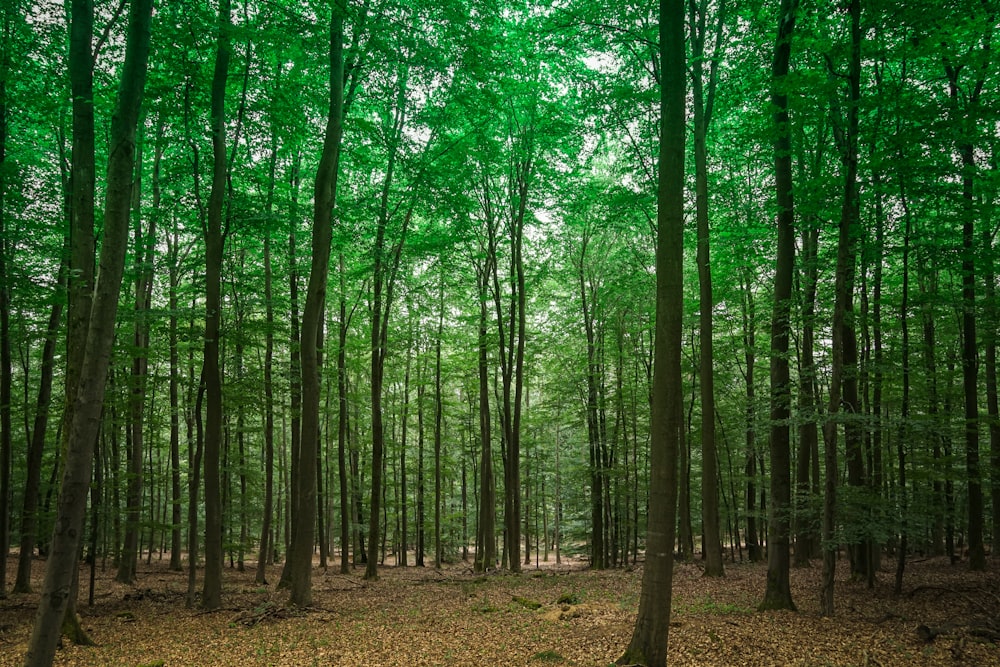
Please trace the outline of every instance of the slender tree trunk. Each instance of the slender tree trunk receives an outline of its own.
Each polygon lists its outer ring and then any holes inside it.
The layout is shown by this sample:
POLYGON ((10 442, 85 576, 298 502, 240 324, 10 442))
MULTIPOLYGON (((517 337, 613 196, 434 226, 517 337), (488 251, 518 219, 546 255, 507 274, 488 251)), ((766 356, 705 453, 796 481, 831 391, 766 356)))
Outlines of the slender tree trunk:
MULTIPOLYGON (((390 153, 382 189, 374 250, 371 350, 371 402, 372 458, 371 494, 369 524, 369 547, 374 551, 381 541, 380 527, 383 489, 382 484, 384 464, 384 430, 382 410, 385 357, 387 353, 388 324, 390 317, 394 284, 408 225, 412 215, 412 207, 405 213, 396 245, 391 250, 386 248, 385 237, 390 214, 388 204, 399 147, 403 135, 406 113, 407 73, 403 70, 400 74, 389 148, 390 153)), ((378 560, 373 553, 366 565, 365 579, 377 579, 378 560)))
POLYGON ((750 281, 751 273, 749 266, 744 266, 742 270, 743 294, 743 306, 742 310, 746 395, 745 435, 746 445, 744 474, 746 479, 746 492, 747 542, 748 556, 751 562, 759 562, 762 558, 757 523, 757 514, 756 501, 757 495, 756 482, 757 478, 756 407, 755 371, 756 363, 756 313, 753 289, 750 281))
POLYGON ((405 568, 408 564, 409 529, 408 520, 408 493, 407 486, 406 453, 408 437, 408 425, 410 401, 410 382, 413 346, 412 327, 408 339, 404 374, 401 421, 401 432, 399 458, 400 480, 400 540, 400 554, 398 563, 405 568))
MULTIPOLYGON (((142 193, 141 182, 144 132, 140 126, 136 158, 137 166, 132 192, 135 235, 134 239, 136 272, 133 336, 133 352, 129 398, 131 441, 128 458, 126 525, 125 540, 121 552, 116 580, 121 583, 131 583, 135 581, 139 546, 140 516, 143 493, 143 478, 142 463, 145 451, 144 430, 149 336, 147 318, 151 304, 153 267, 153 250, 155 243, 155 210, 145 234, 142 227, 141 200, 142 193)), ((162 122, 158 134, 162 133, 162 122)))
POLYGON ((661 0, 659 5, 660 121, 656 271, 657 292, 655 358, 652 399, 650 462, 650 500, 646 558, 637 620, 630 644, 618 663, 665 667, 670 620, 676 499, 677 450, 683 428, 681 368, 683 275, 683 212, 685 105, 684 0, 661 0))
POLYGON ((444 272, 440 275, 439 296, 439 313, 437 333, 437 339, 435 345, 435 425, 434 440, 435 502, 434 522, 435 534, 435 568, 441 568, 443 558, 442 539, 442 466, 443 412, 442 373, 441 365, 442 357, 442 343, 445 305, 444 296, 444 272))
POLYGON ((425 543, 425 512, 424 457, 425 429, 424 429, 425 361, 419 358, 419 351, 418 349, 417 404, 418 439, 417 464, 416 515, 416 541, 415 564, 419 567, 424 567, 425 543))
POLYGON ((220 362, 221 309, 221 273, 224 246, 223 207, 226 189, 227 154, 226 145, 225 93, 231 50, 231 0, 219 0, 217 47, 211 93, 211 127, 213 150, 213 176, 204 233, 206 250, 205 271, 206 290, 204 347, 206 404, 204 458, 205 563, 202 604, 205 609, 213 610, 221 606, 223 552, 222 547, 223 527, 220 468, 220 458, 223 440, 222 373, 220 362))
POLYGON ((11 283, 8 267, 11 260, 11 247, 8 243, 5 202, 6 178, 6 155, 8 112, 6 84, 10 67, 11 21, 9 16, 10 10, 5 7, 3 11, 3 24, 0 28, 3 35, 3 44, 0 48, 0 600, 7 596, 7 564, 9 549, 11 507, 11 492, 12 425, 11 408, 13 371, 10 335, 11 283))
MULTIPOLYGON (((199 520, 198 497, 200 489, 200 474, 204 448, 204 423, 202 415, 205 391, 205 370, 203 362, 196 392, 197 397, 193 402, 189 393, 189 411, 193 403, 193 418, 188 420, 188 460, 190 473, 188 487, 189 494, 188 515, 188 584, 186 602, 187 608, 194 608, 196 601, 196 579, 199 550, 199 520), (195 428, 193 435, 191 425, 193 420, 195 428)), ((193 362, 189 362, 189 374, 193 382, 193 362)))
POLYGON ((957 123, 962 129, 957 145, 962 165, 962 242, 961 263, 962 285, 961 355, 965 414, 965 432, 967 487, 967 496, 969 567, 973 570, 985 570, 986 564, 983 536, 984 515, 979 446, 978 366, 975 290, 975 206, 974 180, 975 168, 975 148, 972 139, 980 95, 983 88, 986 63, 982 65, 972 91, 967 94, 967 109, 958 110, 959 98, 965 94, 960 91, 958 78, 961 68, 945 62, 955 112, 961 116, 957 123))
MULTIPOLYGON (((255 582, 265 586, 267 582, 266 570, 273 548, 272 541, 272 524, 274 508, 274 407, 273 384, 274 332, 273 276, 271 254, 271 232, 267 228, 264 232, 263 253, 265 288, 265 352, 263 373, 264 391, 264 466, 265 470, 264 501, 259 552, 255 582)), ((265 218, 272 220, 277 158, 277 137, 275 128, 272 137, 267 199, 265 205, 265 218)))
POLYGON ((791 594, 789 576, 790 562, 789 543, 791 507, 790 440, 789 426, 791 393, 788 357, 794 252, 794 209, 792 193, 791 143, 786 85, 791 53, 791 42, 797 10, 797 0, 781 0, 777 38, 772 66, 772 100, 776 132, 775 145, 775 177, 778 208, 774 305, 772 320, 770 370, 771 380, 771 421, 770 446, 771 472, 768 541, 768 568, 766 588, 760 609, 795 609, 791 594))
MULTIPOLYGON (((32 593, 31 582, 32 558, 37 537, 38 523, 38 503, 41 484, 41 471, 51 400, 55 351, 63 306, 63 298, 55 298, 46 331, 45 343, 43 347, 36 407, 28 455, 21 522, 21 538, 17 572, 13 593, 32 593)), ((65 259, 60 266, 56 289, 61 292, 67 288, 67 263, 65 259)))
MULTIPOLYGON (((289 302, 290 311, 289 400, 291 416, 290 458, 293 462, 299 460, 301 436, 301 405, 302 399, 301 376, 301 340, 299 312, 299 276, 297 266, 297 234, 299 222, 298 209, 298 194, 301 183, 300 173, 301 167, 301 152, 297 151, 292 165, 291 176, 292 199, 289 238, 289 302)), ((300 495, 298 489, 299 480, 296 474, 289 474, 289 480, 284 527, 286 547, 286 558, 277 588, 288 588, 290 583, 292 556, 290 552, 293 545, 298 543, 295 537, 296 524, 290 517, 297 515, 298 502, 300 495)))
POLYGON ((168 250, 168 305, 170 313, 168 324, 169 365, 170 443, 171 495, 171 549, 170 570, 182 571, 181 555, 182 547, 182 495, 180 461, 180 377, 178 321, 180 269, 179 233, 175 219, 172 231, 166 235, 168 250))
MULTIPOLYGON (((480 457, 479 481, 480 485, 477 531, 475 572, 483 572, 496 567, 495 503, 496 505, 492 456, 491 414, 489 404, 489 381, 487 323, 488 311, 487 304, 488 276, 492 270, 489 265, 477 268, 477 277, 480 311, 478 334, 478 385, 480 457)), ((486 262, 490 262, 492 258, 487 257, 486 262)))
POLYGON ((601 452, 601 441, 598 411, 598 384, 601 370, 599 365, 595 329, 596 294, 592 281, 588 281, 587 265, 591 231, 589 225, 584 231, 577 268, 579 287, 587 346, 587 397, 586 414, 590 476, 591 553, 590 564, 591 569, 604 569, 609 565, 605 560, 606 547, 604 537, 604 505, 603 494, 605 483, 605 474, 601 452))
POLYGON ((347 316, 346 293, 346 269, 343 253, 339 253, 338 258, 340 287, 339 292, 339 304, 337 366, 338 406, 338 469, 340 485, 341 557, 340 571, 342 575, 350 572, 349 547, 351 540, 351 532, 350 527, 352 523, 349 498, 349 486, 351 482, 347 471, 347 447, 349 419, 347 390, 346 345, 349 322, 347 316))
POLYGON ((320 368, 319 355, 332 234, 332 212, 335 205, 342 125, 343 97, 343 47, 346 0, 340 0, 334 8, 330 29, 330 59, 331 65, 329 110, 322 154, 318 168, 315 186, 313 221, 312 263, 302 322, 302 430, 297 468, 292 471, 299 478, 298 490, 300 495, 294 519, 296 542, 290 553, 291 583, 290 602, 298 606, 308 606, 311 602, 311 574, 317 504, 317 468, 319 437, 320 368))
POLYGON ((796 478, 796 523, 794 560, 796 566, 808 566, 813 550, 816 534, 814 526, 816 515, 811 509, 810 464, 818 447, 817 406, 815 401, 817 372, 814 357, 814 327, 818 269, 817 261, 819 232, 818 226, 814 225, 803 230, 801 262, 802 268, 802 332, 800 345, 801 359, 799 398, 799 411, 802 417, 799 429, 799 445, 796 478))
POLYGON ((696 189, 697 261, 699 280, 699 324, 702 476, 702 515, 704 538, 705 576, 714 577, 724 576, 719 509, 718 460, 715 426, 715 398, 714 385, 713 320, 712 314, 714 305, 709 240, 707 134, 711 121, 717 77, 717 66, 726 8, 725 0, 718 5, 717 39, 710 66, 708 88, 706 93, 704 77, 707 2, 703 1, 696 7, 695 0, 689 0, 689 15, 691 27, 692 79, 696 189))
MULTIPOLYGON (((104 226, 99 277, 94 291, 93 304, 75 400, 51 551, 47 564, 43 588, 25 664, 31 666, 52 664, 69 598, 65 593, 72 589, 72 580, 78 571, 77 564, 95 445, 99 433, 105 386, 113 344, 113 335, 128 238, 128 218, 134 161, 136 127, 142 100, 149 47, 152 4, 151 0, 135 0, 130 6, 128 32, 117 107, 111 125, 104 226)), ((75 76, 82 71, 89 81, 94 63, 89 55, 90 33, 93 23, 93 7, 85 0, 77 0, 72 4, 73 34, 71 65, 75 76), (76 42, 82 31, 86 42, 81 45, 76 42), (75 61, 81 54, 88 59, 83 64, 75 61)))
POLYGON ((910 427, 910 367, 909 316, 910 252, 912 229, 912 223, 904 187, 901 180, 900 187, 901 200, 905 223, 902 258, 902 291, 900 304, 902 389, 899 434, 897 440, 897 462, 898 466, 900 538, 897 553, 894 587, 894 592, 897 596, 902 593, 903 578, 907 554, 909 533, 908 516, 908 506, 909 502, 906 475, 906 445, 909 439, 910 427))

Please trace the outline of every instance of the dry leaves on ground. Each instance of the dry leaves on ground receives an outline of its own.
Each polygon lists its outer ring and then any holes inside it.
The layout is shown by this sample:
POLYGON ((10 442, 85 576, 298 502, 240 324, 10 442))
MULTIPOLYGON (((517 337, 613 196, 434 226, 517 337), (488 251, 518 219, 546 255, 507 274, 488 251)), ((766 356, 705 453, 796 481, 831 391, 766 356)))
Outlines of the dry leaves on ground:
MULTIPOLYGON (((287 593, 254 584, 254 571, 225 570, 224 609, 210 613, 184 608, 186 574, 168 571, 165 560, 145 566, 135 587, 113 583, 114 571, 99 572, 95 607, 80 606, 84 624, 100 646, 92 648, 65 646, 58 653, 55 665, 290 665, 545 665, 604 666, 619 658, 631 635, 639 597, 642 567, 592 573, 579 564, 527 568, 522 575, 494 574, 476 577, 464 563, 441 569, 384 567, 378 582, 363 581, 360 569, 349 576, 315 570, 313 607, 304 610, 287 607, 287 593)), ((976 624, 990 624, 1000 617, 1000 579, 996 571, 972 574, 961 564, 952 566, 940 558, 913 562, 907 570, 905 595, 892 596, 890 573, 880 573, 874 591, 845 579, 842 566, 837 588, 837 616, 829 620, 818 615, 819 567, 792 571, 793 593, 799 612, 756 612, 764 590, 765 564, 728 564, 725 579, 704 579, 696 563, 676 566, 669 657, 671 665, 1000 665, 1000 647, 988 637, 975 635, 976 624), (918 637, 919 625, 941 632, 931 642, 918 637)), ((0 666, 21 664, 38 598, 13 594, 0 602, 0 666)))

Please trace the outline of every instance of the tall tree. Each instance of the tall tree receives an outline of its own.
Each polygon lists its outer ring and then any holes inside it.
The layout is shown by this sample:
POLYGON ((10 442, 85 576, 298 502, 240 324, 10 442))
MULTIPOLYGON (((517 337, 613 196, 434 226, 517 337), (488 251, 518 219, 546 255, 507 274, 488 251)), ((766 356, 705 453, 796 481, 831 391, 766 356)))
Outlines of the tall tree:
MULTIPOLYGON (((156 233, 155 216, 151 216, 144 232, 140 205, 142 195, 141 182, 144 132, 140 129, 136 160, 138 164, 133 190, 133 215, 135 219, 134 242, 135 280, 132 366, 130 379, 129 424, 130 429, 126 502, 126 530, 116 580, 122 583, 133 583, 135 579, 139 547, 140 517, 143 498, 143 460, 144 456, 146 391, 147 382, 149 333, 148 314, 151 306, 153 273, 153 253, 156 233)), ((157 151, 163 131, 161 118, 158 122, 157 151)))
POLYGON ((794 255, 794 205, 792 193, 791 132, 788 108, 787 78, 790 64, 791 42, 797 11, 797 0, 782 0, 779 9, 777 37, 772 64, 772 88, 771 97, 774 113, 775 178, 777 205, 777 234, 771 338, 770 368, 771 382, 771 412, 770 449, 771 467, 768 542, 768 567, 766 588, 760 609, 796 609, 791 597, 789 576, 790 562, 791 468, 790 451, 790 425, 791 389, 788 354, 791 325, 790 319, 794 255))
POLYGON ((290 549, 290 602, 298 606, 308 606, 311 601, 311 576, 317 503, 317 463, 319 454, 320 396, 320 350, 332 238, 332 221, 336 195, 341 138, 343 130, 344 76, 344 21, 347 8, 346 0, 338 0, 333 7, 330 26, 330 89, 328 114, 323 146, 315 181, 312 240, 312 261, 302 320, 301 342, 302 396, 301 438, 298 457, 292 474, 298 477, 299 498, 296 515, 292 519, 296 524, 295 540, 290 549))
POLYGON ((205 532, 205 564, 202 605, 210 610, 221 607, 223 552, 223 538, 220 460, 223 438, 222 372, 220 363, 222 302, 221 295, 221 274, 225 237, 223 226, 223 207, 227 184, 227 162, 225 100, 231 49, 231 0, 220 0, 218 13, 217 42, 211 93, 210 127, 212 136, 213 158, 212 180, 206 222, 203 228, 205 243, 205 306, 204 367, 206 402, 204 457, 205 532))
POLYGON ((495 503, 495 483, 492 460, 492 444, 488 355, 488 292, 489 276, 492 272, 492 256, 487 253, 476 266, 479 311, 477 344, 478 358, 478 406, 480 455, 479 480, 480 484, 475 563, 474 568, 476 572, 484 572, 496 566, 495 503))
MULTIPOLYGON (((105 203, 105 221, 99 273, 95 287, 78 388, 72 408, 72 420, 53 536, 41 597, 25 664, 31 667, 51 664, 55 653, 77 563, 95 444, 100 426, 105 384, 113 345, 113 334, 127 245, 136 131, 143 95, 150 41, 152 0, 135 0, 130 4, 128 31, 116 109, 112 117, 105 203)), ((82 55, 88 60, 76 64, 70 76, 79 75, 92 82, 93 62, 90 56, 90 34, 93 24, 93 7, 88 0, 74 0, 72 7, 73 30, 84 39, 71 45, 71 64, 82 55)))
POLYGON ((708 202, 707 135, 713 112, 719 60, 726 12, 726 0, 721 0, 717 9, 716 38, 709 67, 707 85, 705 79, 706 42, 708 5, 707 0, 689 0, 692 84, 696 186, 697 254, 699 282, 699 324, 702 478, 702 506, 705 564, 705 576, 718 577, 724 574, 719 510, 718 459, 715 424, 716 420, 714 376, 713 327, 713 299, 708 202))
POLYGON ((983 570, 986 566, 983 532, 984 516, 979 446, 979 406, 975 279, 976 269, 976 208, 975 201, 976 139, 982 93, 991 63, 991 42, 996 20, 996 8, 986 0, 981 0, 980 5, 983 15, 972 12, 975 18, 983 21, 984 35, 975 37, 981 53, 972 65, 956 62, 952 56, 945 54, 944 65, 949 85, 952 121, 957 132, 956 146, 961 162, 962 197, 961 202, 962 235, 961 252, 962 304, 961 354, 965 419, 966 473, 968 477, 967 492, 969 563, 971 570, 983 570), (963 85, 962 70, 969 66, 973 73, 968 87, 963 85))
POLYGON ((10 487, 11 483, 12 429, 11 409, 12 373, 10 330, 10 277, 8 268, 10 248, 7 237, 7 219, 5 206, 7 137, 8 118, 7 83, 10 74, 13 10, 5 5, 0 18, 0 32, 3 36, 3 44, 0 48, 0 598, 6 597, 7 581, 6 567, 9 550, 11 504, 10 487))
POLYGON ((671 608, 674 534, 676 522, 677 452, 683 431, 681 365, 683 298, 683 216, 686 73, 684 35, 684 0, 659 0, 660 132, 657 197, 656 305, 655 351, 650 432, 650 484, 646 558, 637 619, 631 642, 617 663, 665 667, 671 608))
MULTIPOLYGON (((826 477, 823 526, 824 553, 821 610, 826 615, 834 614, 834 571, 836 563, 836 544, 833 537, 835 523, 837 464, 837 433, 838 421, 844 424, 848 479, 851 486, 857 488, 864 484, 864 470, 859 426, 852 416, 858 411, 857 366, 857 346, 854 325, 853 292, 856 258, 856 229, 859 222, 859 208, 857 178, 858 164, 858 104, 860 100, 860 6, 857 0, 852 0, 849 5, 851 45, 848 78, 849 94, 846 124, 836 132, 840 148, 844 179, 844 187, 839 226, 835 283, 835 300, 832 329, 832 368, 827 421, 824 426, 825 466, 826 477)), ((867 550, 855 542, 851 547, 851 574, 867 574, 867 550)), ((835 113, 839 113, 840 105, 834 102, 835 113)))

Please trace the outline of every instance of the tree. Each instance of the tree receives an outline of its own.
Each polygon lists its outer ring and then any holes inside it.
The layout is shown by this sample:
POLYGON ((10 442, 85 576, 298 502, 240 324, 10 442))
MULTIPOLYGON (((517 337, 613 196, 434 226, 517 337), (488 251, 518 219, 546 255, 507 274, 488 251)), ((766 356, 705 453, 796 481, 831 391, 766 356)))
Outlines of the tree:
POLYGON ((955 143, 961 160, 962 200, 961 212, 962 224, 961 265, 962 287, 962 322, 961 355, 965 416, 966 471, 968 478, 967 496, 969 557, 970 569, 983 571, 986 566, 983 532, 984 515, 980 466, 979 437, 978 343, 976 332, 976 283, 974 182, 975 178, 975 140, 980 101, 988 69, 991 64, 991 38, 995 26, 996 10, 983 0, 981 7, 985 15, 986 32, 981 41, 982 54, 975 65, 970 88, 965 90, 961 80, 962 71, 969 65, 956 62, 951 54, 944 55, 944 65, 949 85, 951 113, 955 114, 954 125, 959 132, 955 143), (961 108, 961 100, 965 100, 965 109, 961 108))
MULTIPOLYGON (((77 562, 77 554, 82 533, 94 448, 100 426, 105 381, 111 356, 114 328, 127 245, 136 131, 143 95, 150 40, 152 0, 134 0, 129 7, 129 26, 116 110, 112 118, 110 154, 107 171, 104 238, 100 258, 100 271, 94 291, 92 312, 86 338, 78 389, 72 409, 73 414, 58 505, 57 518, 39 606, 25 663, 30 666, 52 664, 77 562)), ((71 63, 75 63, 74 73, 86 77, 92 74, 93 62, 89 57, 89 33, 93 23, 93 8, 87 0, 75 0, 72 6, 73 28, 82 39, 71 47, 71 63), (84 64, 75 60, 81 56, 88 57, 84 64)))
POLYGON ((689 0, 689 8, 694 126, 694 143, 696 178, 697 257, 699 281, 699 317, 700 377, 702 472, 702 505, 705 563, 705 576, 724 576, 719 512, 718 461, 715 426, 716 418, 714 377, 713 328, 713 300, 708 203, 707 133, 712 117, 726 8, 726 1, 722 0, 717 9, 716 42, 713 50, 706 91, 704 68, 705 53, 707 1, 703 0, 697 8, 694 0, 689 0))
POLYGON ((657 667, 665 666, 670 619, 674 536, 676 516, 677 451, 683 426, 681 368, 683 274, 683 219, 685 106, 684 4, 682 0, 659 0, 660 130, 657 201, 656 300, 656 334, 650 434, 650 492, 646 558, 636 625, 629 645, 617 664, 639 664, 657 667))
MULTIPOLYGON (((847 423, 858 410, 857 365, 857 350, 853 306, 853 288, 856 260, 856 230, 859 223, 859 208, 857 179, 858 161, 858 105, 860 101, 860 5, 854 0, 849 4, 851 44, 851 57, 849 63, 849 97, 846 126, 838 131, 844 177, 844 189, 839 226, 835 286, 835 300, 832 331, 832 368, 827 421, 824 427, 825 461, 825 484, 823 530, 823 580, 821 596, 821 610, 826 615, 834 614, 834 572, 836 561, 835 521, 837 466, 837 431, 838 415, 843 415, 849 482, 853 487, 863 486, 863 467, 859 427, 855 422, 847 423)), ((864 549, 853 543, 851 553, 852 573, 866 572, 864 549)), ((839 103, 834 103, 834 108, 839 112, 839 103)))
POLYGON ((782 0, 779 10, 777 37, 772 65, 772 102, 774 110, 775 154, 775 180, 778 209, 774 301, 772 316, 770 369, 771 379, 771 418, 770 447, 771 469, 768 544, 768 569, 766 590, 759 609, 796 609, 791 597, 789 577, 790 555, 789 551, 791 498, 790 449, 790 415, 791 391, 788 354, 791 325, 790 318, 794 256, 794 206, 792 192, 791 139, 786 78, 789 71, 792 35, 797 11, 797 0, 782 0))
POLYGON ((220 364, 221 308, 221 273, 225 240, 223 225, 223 208, 227 182, 227 165, 225 99, 231 48, 231 0, 219 0, 217 43, 211 91, 211 107, 210 118, 213 154, 212 180, 206 222, 203 228, 205 243, 205 301, 204 368, 206 403, 204 460, 205 530, 205 564, 202 606, 210 610, 218 608, 221 604, 223 554, 222 547, 222 503, 220 483, 220 457, 223 437, 222 372, 220 364))
POLYGON ((301 438, 298 458, 292 473, 298 477, 300 497, 297 504, 295 541, 290 549, 291 604, 307 607, 311 601, 311 577, 316 511, 317 460, 319 451, 320 396, 319 353, 332 239, 332 215, 335 204, 341 139, 343 131, 344 74, 343 41, 346 0, 341 0, 334 5, 330 27, 330 102, 322 152, 315 182, 313 220, 312 261, 302 320, 301 340, 302 404, 301 438))
POLYGON ((0 598, 6 597, 7 581, 6 567, 9 550, 10 499, 12 443, 11 399, 12 385, 12 368, 10 334, 10 275, 7 267, 10 262, 5 210, 7 136, 8 118, 7 85, 10 70, 13 10, 4 6, 0 28, 4 42, 0 49, 0 598))

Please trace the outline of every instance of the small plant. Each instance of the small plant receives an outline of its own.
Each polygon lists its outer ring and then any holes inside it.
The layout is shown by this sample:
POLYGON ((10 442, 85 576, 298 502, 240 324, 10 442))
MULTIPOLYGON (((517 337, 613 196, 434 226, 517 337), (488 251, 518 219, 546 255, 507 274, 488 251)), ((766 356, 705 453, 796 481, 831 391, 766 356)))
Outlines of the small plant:
POLYGON ((472 609, 478 613, 492 613, 498 611, 498 608, 493 605, 485 597, 473 604, 472 609))
POLYGON ((552 650, 545 650, 537 653, 532 656, 532 661, 549 662, 561 662, 566 661, 564 657, 556 651, 552 650))
POLYGON ((566 604, 573 605, 580 604, 581 600, 580 596, 574 592, 564 593, 560 595, 557 601, 558 604, 566 604))
POLYGON ((513 596, 513 601, 526 608, 532 610, 536 610, 542 607, 542 603, 520 596, 513 596))

